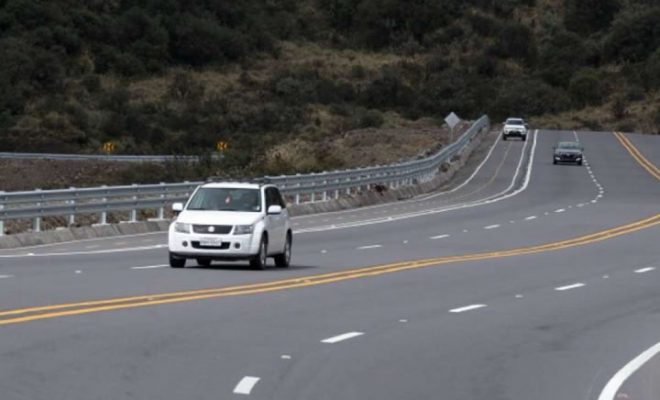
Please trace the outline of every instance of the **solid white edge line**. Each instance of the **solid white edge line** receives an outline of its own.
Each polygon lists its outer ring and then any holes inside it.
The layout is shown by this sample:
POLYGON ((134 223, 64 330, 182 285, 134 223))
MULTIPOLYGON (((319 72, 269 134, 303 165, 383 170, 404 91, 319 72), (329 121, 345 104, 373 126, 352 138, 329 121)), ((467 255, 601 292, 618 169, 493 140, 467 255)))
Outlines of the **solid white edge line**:
POLYGON ((617 393, 626 380, 632 376, 635 372, 659 353, 660 353, 660 343, 658 343, 653 346, 642 353, 627 364, 611 378, 603 389, 597 400, 614 400, 617 393))
MULTIPOLYGON (((160 244, 159 245, 147 246, 136 247, 130 248, 89 251, 64 252, 58 253, 46 253, 34 254, 32 253, 26 254, 32 257, 44 257, 63 256, 84 255, 107 254, 126 252, 139 251, 159 249, 167 246, 160 244)), ((16 254, 12 255, 0 255, 0 258, 20 258, 25 256, 25 254, 16 254)))
POLYGON ((634 271, 636 273, 640 274, 648 272, 655 270, 655 267, 648 267, 644 268, 641 268, 634 271))
POLYGON ((239 382, 234 389, 233 393, 238 394, 249 395, 254 387, 260 379, 259 377, 245 376, 239 382))
POLYGON ((560 291, 565 291, 582 287, 587 286, 583 283, 577 283, 573 284, 559 287, 557 287, 553 290, 560 291))
POLYGON ((131 269, 136 270, 143 270, 161 268, 167 267, 170 265, 154 265, 152 266, 147 266, 131 267, 131 269))
POLYGON ((449 310, 450 313, 460 313, 464 312, 478 309, 483 308, 488 306, 484 304, 474 304, 472 305, 456 308, 449 310))
POLYGON ((364 333, 362 332, 350 332, 338 335, 321 340, 322 343, 330 344, 334 344, 343 341, 364 335, 364 333))

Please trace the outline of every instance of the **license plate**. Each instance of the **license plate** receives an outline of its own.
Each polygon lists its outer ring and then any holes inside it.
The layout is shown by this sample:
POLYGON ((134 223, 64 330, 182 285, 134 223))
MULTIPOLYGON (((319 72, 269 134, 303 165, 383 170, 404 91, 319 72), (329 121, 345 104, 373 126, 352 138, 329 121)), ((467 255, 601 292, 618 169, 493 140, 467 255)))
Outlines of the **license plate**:
POLYGON ((221 246, 223 242, 221 239, 215 238, 211 238, 209 239, 200 239, 200 246, 207 247, 219 247, 221 246))

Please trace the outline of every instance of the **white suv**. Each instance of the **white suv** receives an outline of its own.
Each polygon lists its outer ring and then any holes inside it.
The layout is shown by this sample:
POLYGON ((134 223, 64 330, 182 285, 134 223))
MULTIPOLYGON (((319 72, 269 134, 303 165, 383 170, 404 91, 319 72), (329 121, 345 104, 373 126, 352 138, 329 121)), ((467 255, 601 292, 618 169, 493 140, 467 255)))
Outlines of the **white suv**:
POLYGON ((515 136, 520 137, 522 141, 526 140, 528 130, 528 126, 522 118, 508 118, 504 124, 502 135, 502 140, 507 140, 508 137, 515 136))
POLYGON ((284 268, 290 265, 292 242, 292 234, 286 205, 277 187, 271 184, 224 182, 202 184, 197 188, 185 205, 181 203, 174 203, 172 209, 179 214, 170 226, 168 241, 170 267, 181 268, 185 266, 186 259, 195 258, 199 266, 209 266, 212 260, 249 260, 252 267, 256 269, 265 269, 267 257, 274 257, 276 266, 284 268))

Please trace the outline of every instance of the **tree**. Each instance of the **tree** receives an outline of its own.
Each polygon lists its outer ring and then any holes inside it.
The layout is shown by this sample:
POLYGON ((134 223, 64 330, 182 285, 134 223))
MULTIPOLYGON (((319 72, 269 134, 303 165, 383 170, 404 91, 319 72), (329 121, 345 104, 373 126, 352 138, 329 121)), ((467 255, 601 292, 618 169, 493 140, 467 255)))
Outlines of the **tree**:
POLYGON ((614 57, 622 61, 626 61, 635 62, 645 60, 653 52, 660 47, 660 7, 655 7, 651 8, 643 8, 623 13, 614 21, 612 29, 605 41, 605 47, 607 55, 614 57))
POLYGON ((569 92, 575 104, 581 107, 588 105, 597 105, 602 103, 604 92, 601 81, 596 71, 589 69, 584 69, 574 75, 569 84, 569 92))
POLYGON ((607 28, 611 23, 614 16, 618 11, 620 7, 618 0, 564 0, 564 25, 569 30, 583 34, 590 34, 607 28))

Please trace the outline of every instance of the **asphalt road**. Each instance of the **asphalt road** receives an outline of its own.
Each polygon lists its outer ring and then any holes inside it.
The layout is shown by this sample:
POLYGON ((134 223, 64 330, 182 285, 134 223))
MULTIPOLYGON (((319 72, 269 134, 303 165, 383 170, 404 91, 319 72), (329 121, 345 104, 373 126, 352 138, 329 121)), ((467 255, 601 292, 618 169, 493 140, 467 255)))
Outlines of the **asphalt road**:
MULTIPOLYGON (((293 267, 286 270, 251 271, 241 263, 173 270, 167 266, 163 234, 65 244, 0 252, 0 391, 2 399, 298 399, 598 399, 612 378, 637 356, 660 341, 660 178, 653 175, 660 156, 660 137, 626 135, 627 143, 637 149, 636 157, 613 133, 540 131, 527 141, 486 142, 480 154, 489 154, 482 164, 476 163, 473 176, 445 192, 404 202, 343 212, 296 218, 293 267), (586 147, 586 166, 552 166, 552 144, 577 137, 586 147)), ((628 376, 613 395, 634 399, 658 399, 656 356, 628 376)))

